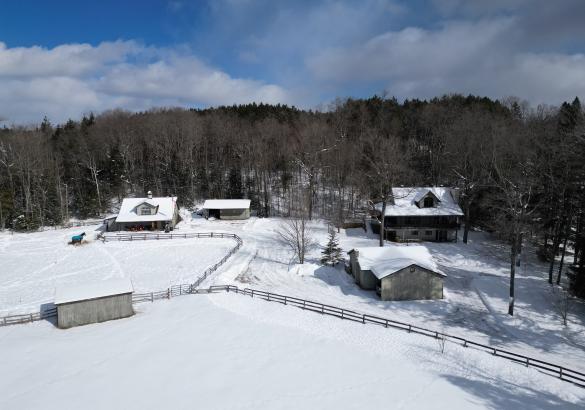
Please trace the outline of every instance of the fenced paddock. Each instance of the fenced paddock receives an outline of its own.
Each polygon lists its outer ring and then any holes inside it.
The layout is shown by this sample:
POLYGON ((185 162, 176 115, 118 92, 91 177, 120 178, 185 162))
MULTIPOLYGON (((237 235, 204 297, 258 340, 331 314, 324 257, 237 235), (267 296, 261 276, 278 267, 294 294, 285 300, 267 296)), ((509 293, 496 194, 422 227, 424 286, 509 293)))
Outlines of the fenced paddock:
MULTIPOLYGON (((167 234, 150 234, 134 233, 102 236, 101 239, 105 241, 117 240, 118 236, 120 241, 133 240, 150 240, 173 239, 198 238, 226 238, 233 239, 237 245, 232 248, 217 262, 213 265, 209 267, 191 284, 182 284, 174 285, 165 290, 151 292, 147 293, 133 294, 132 303, 138 303, 174 297, 186 294, 196 293, 195 290, 200 284, 221 266, 235 253, 240 249, 243 244, 242 239, 237 235, 229 233, 207 232, 203 233, 167 234)), ((0 327, 4 326, 28 323, 52 318, 57 316, 57 309, 54 307, 38 312, 11 315, 0 317, 0 327)))
MULTIPOLYGON (((313 312, 359 323, 374 325, 421 335, 454 343, 464 347, 479 350, 494 356, 514 362, 524 366, 534 368, 544 373, 558 378, 563 381, 585 388, 585 373, 528 356, 476 342, 460 337, 387 318, 361 313, 356 311, 305 299, 249 288, 239 288, 233 285, 223 285, 200 288, 201 283, 227 261, 229 257, 239 250, 243 243, 240 237, 234 234, 209 232, 209 233, 161 234, 146 234, 136 233, 115 235, 123 238, 118 240, 153 240, 196 237, 203 238, 233 238, 236 242, 236 246, 229 251, 223 258, 214 265, 210 267, 191 284, 185 284, 173 285, 165 290, 146 293, 133 293, 132 298, 133 304, 173 298, 179 296, 193 294, 230 293, 282 304, 313 312)), ((28 314, 7 316, 0 319, 0 326, 43 320, 56 316, 56 308, 49 308, 42 312, 28 314)))

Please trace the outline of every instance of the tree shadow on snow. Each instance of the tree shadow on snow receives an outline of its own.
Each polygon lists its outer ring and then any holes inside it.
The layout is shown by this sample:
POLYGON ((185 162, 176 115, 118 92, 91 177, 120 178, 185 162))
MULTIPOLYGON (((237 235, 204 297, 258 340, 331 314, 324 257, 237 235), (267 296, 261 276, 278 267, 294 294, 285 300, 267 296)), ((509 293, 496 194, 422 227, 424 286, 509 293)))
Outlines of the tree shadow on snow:
POLYGON ((503 410, 561 409, 565 410, 578 409, 584 409, 585 402, 573 403, 564 400, 553 394, 535 389, 501 381, 494 381, 494 384, 453 375, 445 375, 441 376, 452 384, 473 395, 476 399, 475 403, 494 409, 503 410))

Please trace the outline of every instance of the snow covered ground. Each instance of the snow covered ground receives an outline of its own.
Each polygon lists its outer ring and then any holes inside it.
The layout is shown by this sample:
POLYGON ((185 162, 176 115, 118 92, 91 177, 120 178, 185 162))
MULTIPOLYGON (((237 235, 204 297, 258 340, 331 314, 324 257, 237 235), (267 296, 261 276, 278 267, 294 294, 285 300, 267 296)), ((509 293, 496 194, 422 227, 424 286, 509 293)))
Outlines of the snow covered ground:
MULTIPOLYGON (((234 284, 241 287, 250 287, 303 298, 391 318, 456 335, 541 358, 585 372, 585 307, 582 302, 573 304, 568 326, 562 326, 560 315, 553 305, 550 288, 546 281, 548 267, 538 261, 532 250, 525 252, 522 266, 517 273, 516 286, 516 309, 514 318, 507 315, 509 284, 509 269, 508 248, 485 233, 471 231, 469 243, 426 243, 442 271, 448 275, 445 282, 445 300, 431 301, 382 302, 373 291, 363 291, 356 286, 351 277, 342 270, 319 265, 320 249, 314 249, 303 266, 295 264, 287 247, 278 240, 279 219, 251 219, 247 221, 209 221, 199 218, 184 222, 183 230, 206 231, 210 230, 232 232, 242 237, 245 246, 210 279, 209 284, 234 284)), ((340 232, 340 243, 345 252, 355 247, 377 246, 377 237, 360 229, 347 229, 340 232)), ((327 226, 321 222, 315 222, 312 227, 316 241, 324 246, 327 239, 327 226)))
MULTIPOLYGON (((192 407, 198 394, 206 407, 253 408, 325 407, 356 408, 365 404, 410 408, 414 407, 487 408, 582 408, 585 391, 536 371, 473 350, 448 345, 442 355, 435 340, 341 321, 234 295, 199 295, 139 306, 139 315, 131 319, 61 331, 46 322, 0 329, 0 367, 11 370, 0 374, 0 408, 12 408, 21 401, 24 408, 37 408, 43 403, 63 403, 85 407, 84 394, 120 386, 102 397, 92 396, 94 408, 103 407, 108 400, 118 400, 121 407, 192 407), (71 397, 69 387, 82 393, 71 397), (26 394, 31 388, 41 394, 26 394)), ((202 285, 232 284, 300 297, 423 326, 585 371, 585 306, 576 303, 565 328, 552 305, 546 269, 529 249, 517 276, 516 316, 508 317, 508 249, 485 233, 471 233, 470 243, 426 243, 442 271, 446 273, 445 299, 433 301, 382 302, 373 291, 361 291, 343 270, 319 265, 320 249, 314 248, 303 266, 295 264, 286 245, 278 240, 279 219, 251 219, 244 221, 209 221, 184 214, 178 232, 233 232, 243 238, 244 246, 202 285)), ((75 283, 112 277, 131 277, 137 292, 163 289, 173 283, 190 281, 223 256, 235 243, 226 239, 191 239, 166 241, 89 243, 77 248, 66 244, 72 234, 92 230, 87 227, 26 234, 0 233, 0 312, 33 311, 52 299, 55 283, 75 283)), ((339 239, 344 250, 378 244, 376 237, 358 228, 341 231, 339 239)), ((311 225, 317 243, 325 245, 328 226, 318 221, 311 225)))
POLYGON ((0 233, 0 316, 10 314, 36 312, 42 304, 52 302, 56 284, 77 284, 111 278, 125 277, 131 279, 136 292, 163 290, 173 284, 193 282, 205 269, 220 260, 234 245, 234 241, 229 239, 207 238, 179 239, 159 241, 105 242, 92 240, 94 231, 97 226, 44 231, 36 233, 19 234, 0 233), (87 243, 80 246, 72 246, 67 244, 71 236, 84 231, 88 232, 87 243))
POLYGON ((477 409, 581 409, 585 404, 585 390, 530 369, 474 350, 448 344, 442 354, 435 340, 412 334, 344 321, 233 294, 191 295, 151 304, 138 305, 139 313, 131 318, 65 330, 57 329, 47 322, 0 328, 0 409, 103 409, 108 408, 143 409, 166 408, 294 409, 305 408, 328 409, 394 408, 477 409))

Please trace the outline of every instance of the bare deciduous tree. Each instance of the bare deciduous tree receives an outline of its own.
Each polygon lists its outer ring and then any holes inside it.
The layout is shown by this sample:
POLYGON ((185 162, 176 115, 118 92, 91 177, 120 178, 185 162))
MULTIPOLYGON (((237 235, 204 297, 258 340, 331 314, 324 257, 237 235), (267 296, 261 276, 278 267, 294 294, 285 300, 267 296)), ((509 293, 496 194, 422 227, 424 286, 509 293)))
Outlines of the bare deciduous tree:
POLYGON ((299 264, 303 264, 305 260, 305 256, 308 250, 313 246, 314 242, 310 228, 308 226, 308 220, 304 212, 301 212, 298 216, 284 219, 279 229, 278 234, 281 239, 292 251, 294 255, 293 258, 297 259, 299 264))

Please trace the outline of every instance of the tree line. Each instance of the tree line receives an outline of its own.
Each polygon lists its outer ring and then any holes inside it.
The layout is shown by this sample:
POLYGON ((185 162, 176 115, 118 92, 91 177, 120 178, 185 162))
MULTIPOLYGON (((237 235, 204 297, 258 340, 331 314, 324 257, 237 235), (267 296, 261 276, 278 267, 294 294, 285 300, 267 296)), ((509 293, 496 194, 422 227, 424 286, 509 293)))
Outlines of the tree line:
MULTIPOLYGON (((583 108, 577 98, 558 107, 546 106, 532 107, 514 98, 501 101, 472 96, 451 95, 429 100, 404 100, 383 97, 337 100, 325 111, 302 110, 284 105, 253 104, 205 109, 160 109, 137 113, 115 110, 56 125, 45 118, 38 127, 5 127, 0 130, 0 229, 33 230, 43 226, 58 225, 71 218, 98 217, 115 210, 124 196, 143 196, 149 190, 158 196, 177 195, 182 206, 190 207, 206 198, 251 198, 252 208, 259 216, 289 216, 302 211, 310 218, 327 218, 337 227, 350 218, 362 218, 372 201, 387 200, 393 186, 451 186, 459 188, 460 203, 464 212, 464 242, 472 226, 492 231, 510 244, 511 284, 526 241, 538 242, 540 258, 549 262, 549 283, 560 283, 567 267, 572 266, 571 284, 574 294, 585 296, 585 132, 583 108)), ((511 285, 511 310, 514 296, 511 285)))

